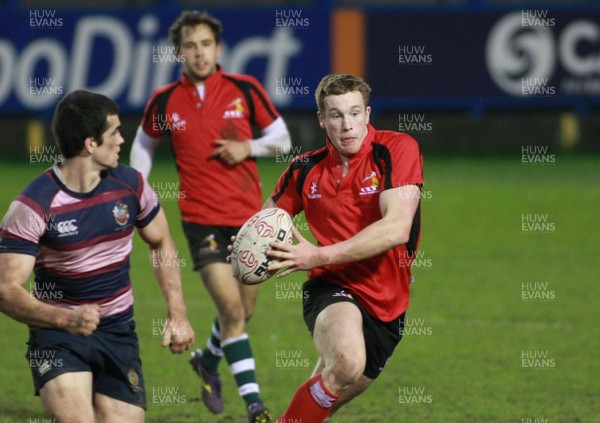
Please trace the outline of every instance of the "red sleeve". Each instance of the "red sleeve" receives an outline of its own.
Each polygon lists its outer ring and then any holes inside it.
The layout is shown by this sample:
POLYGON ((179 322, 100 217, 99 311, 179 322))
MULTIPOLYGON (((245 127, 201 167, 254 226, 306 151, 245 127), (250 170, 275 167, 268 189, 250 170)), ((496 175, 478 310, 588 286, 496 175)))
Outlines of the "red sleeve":
POLYGON ((301 194, 298 190, 297 186, 298 182, 298 178, 302 165, 304 164, 301 158, 303 156, 297 156, 280 177, 272 194, 271 198, 279 208, 286 210, 291 216, 293 216, 301 212, 304 208, 301 194))
POLYGON ((280 116, 279 112, 278 112, 264 88, 255 78, 248 76, 249 80, 253 87, 250 91, 251 98, 255 108, 253 125, 260 129, 264 129, 268 126, 280 116))
POLYGON ((407 185, 423 185, 423 162, 418 143, 414 138, 409 135, 401 133, 396 133, 391 142, 386 143, 390 151, 392 167, 391 178, 390 182, 391 186, 386 186, 386 188, 394 188, 407 185))
POLYGON ((141 125, 145 133, 149 136, 155 138, 159 138, 163 136, 164 132, 160 130, 161 126, 153 123, 157 122, 158 113, 157 92, 154 92, 152 96, 148 102, 145 108, 144 113, 142 120, 141 125))
POLYGON ((164 135, 167 134, 171 125, 165 125, 167 116, 166 117, 167 105, 172 94, 177 88, 181 82, 177 81, 154 91, 145 108, 142 120, 141 125, 145 133, 151 137, 155 138, 159 138, 164 135))

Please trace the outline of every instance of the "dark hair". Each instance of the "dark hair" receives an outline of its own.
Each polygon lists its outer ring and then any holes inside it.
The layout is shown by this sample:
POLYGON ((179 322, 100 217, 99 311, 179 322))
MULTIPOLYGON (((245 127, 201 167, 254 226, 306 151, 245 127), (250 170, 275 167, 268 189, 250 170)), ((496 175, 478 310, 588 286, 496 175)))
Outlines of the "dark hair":
POLYGON ((193 27, 200 24, 204 24, 209 27, 213 34, 217 45, 220 43, 220 38, 222 31, 221 21, 205 12, 191 11, 183 11, 180 15, 169 28, 169 38, 175 47, 179 47, 181 42, 181 29, 185 26, 193 27))
POLYGON ((315 97, 319 112, 323 113, 325 112, 324 107, 325 97, 332 95, 341 95, 350 92, 360 92, 363 98, 364 105, 368 107, 371 90, 370 86, 361 78, 350 74, 329 74, 322 78, 315 92, 315 97))
POLYGON ((52 121, 52 132, 63 157, 67 159, 77 156, 83 150, 85 138, 91 137, 101 145, 103 132, 108 128, 107 117, 111 115, 117 115, 119 111, 117 104, 107 97, 103 95, 83 90, 76 90, 65 96, 57 105, 52 121))

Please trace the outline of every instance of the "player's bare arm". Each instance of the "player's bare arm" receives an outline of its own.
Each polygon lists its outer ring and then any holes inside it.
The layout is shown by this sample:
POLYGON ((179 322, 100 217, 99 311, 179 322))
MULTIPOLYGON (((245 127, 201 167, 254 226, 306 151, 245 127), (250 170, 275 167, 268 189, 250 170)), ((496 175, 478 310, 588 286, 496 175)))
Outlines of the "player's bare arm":
POLYGON ((294 235, 299 243, 291 245, 275 242, 271 244, 272 249, 268 254, 281 260, 269 265, 269 271, 287 269, 276 276, 283 277, 297 270, 309 270, 313 268, 362 260, 377 255, 407 242, 409 238, 410 230, 420 197, 420 188, 414 184, 386 190, 380 196, 380 207, 382 214, 382 218, 368 226, 354 236, 344 241, 328 246, 316 247, 302 237, 298 231, 294 229, 294 235))
POLYGON ((167 221, 163 210, 161 209, 154 219, 145 227, 139 229, 139 233, 142 238, 149 246, 154 272, 164 297, 167 303, 168 317, 162 344, 164 348, 170 346, 172 353, 181 353, 187 350, 193 345, 195 336, 192 328, 187 318, 187 313, 182 290, 180 267, 176 260, 164 260, 164 258, 178 258, 173 240, 170 235, 167 221))
POLYGON ((99 324, 100 314, 100 306, 93 304, 84 305, 71 310, 44 303, 33 297, 23 286, 28 279, 32 272, 36 257, 30 255, 13 253, 0 254, 0 310, 12 318, 26 324, 39 327, 63 329, 75 335, 87 336, 94 332, 99 324))

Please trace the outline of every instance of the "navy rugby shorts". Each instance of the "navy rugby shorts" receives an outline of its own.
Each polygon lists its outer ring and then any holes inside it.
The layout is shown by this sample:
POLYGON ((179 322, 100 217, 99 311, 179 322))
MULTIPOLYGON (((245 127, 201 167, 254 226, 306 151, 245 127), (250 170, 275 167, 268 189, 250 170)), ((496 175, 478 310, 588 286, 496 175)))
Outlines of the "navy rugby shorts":
POLYGON ((363 374, 370 379, 377 379, 393 352, 396 346, 401 340, 404 327, 405 313, 389 322, 384 322, 369 314, 352 293, 336 284, 330 283, 323 279, 314 279, 306 282, 303 286, 303 311, 305 323, 312 335, 317 317, 321 311, 330 305, 340 302, 349 302, 356 305, 362 314, 363 322, 363 328, 366 350, 366 365, 363 374))
POLYGON ((30 327, 30 333, 26 357, 32 373, 36 396, 45 383, 62 374, 73 372, 91 372, 93 377, 93 392, 101 394, 146 409, 146 396, 139 352, 139 345, 134 321, 97 330, 89 336, 76 336, 62 330, 30 327))

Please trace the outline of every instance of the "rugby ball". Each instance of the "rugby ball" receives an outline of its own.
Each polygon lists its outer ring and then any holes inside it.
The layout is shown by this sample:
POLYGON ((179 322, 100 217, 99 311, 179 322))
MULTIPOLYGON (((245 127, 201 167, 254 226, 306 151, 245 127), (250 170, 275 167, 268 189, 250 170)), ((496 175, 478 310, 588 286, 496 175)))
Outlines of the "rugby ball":
POLYGON ((237 233, 231 252, 231 263, 234 277, 244 284, 249 285, 259 284, 274 275, 266 269, 276 258, 267 257, 266 253, 270 248, 270 243, 276 241, 292 244, 292 218, 285 210, 278 208, 268 208, 260 211, 247 220, 237 233))

